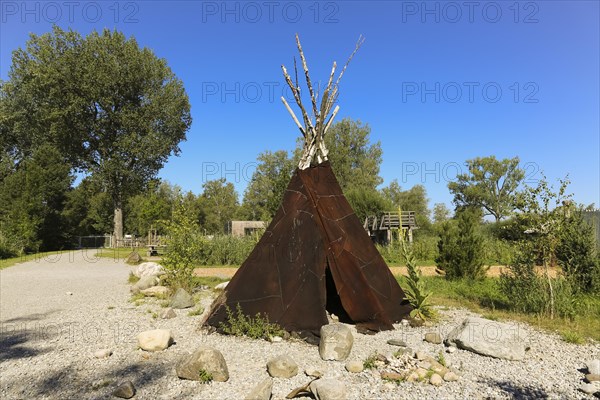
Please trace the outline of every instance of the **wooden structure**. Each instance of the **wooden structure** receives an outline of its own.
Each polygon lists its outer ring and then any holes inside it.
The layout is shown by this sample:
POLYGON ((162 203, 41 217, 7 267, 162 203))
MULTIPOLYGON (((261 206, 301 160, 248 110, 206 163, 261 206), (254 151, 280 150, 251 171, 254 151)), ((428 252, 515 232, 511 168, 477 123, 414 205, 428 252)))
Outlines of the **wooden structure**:
POLYGON ((265 229, 267 225, 265 221, 229 221, 226 227, 226 233, 227 233, 235 237, 241 237, 253 234, 253 233, 262 229, 265 229))
POLYGON ((374 215, 366 217, 363 226, 373 240, 379 243, 392 243, 395 236, 397 241, 401 235, 402 239, 406 239, 412 243, 413 237, 413 231, 418 228, 415 217, 415 211, 399 211, 393 212, 390 211, 382 213, 379 217, 374 215))
POLYGON ((152 227, 149 230, 146 244, 147 250, 147 256, 155 256, 159 255, 159 251, 163 253, 166 249, 166 244, 164 243, 163 236, 157 234, 157 230, 152 227))

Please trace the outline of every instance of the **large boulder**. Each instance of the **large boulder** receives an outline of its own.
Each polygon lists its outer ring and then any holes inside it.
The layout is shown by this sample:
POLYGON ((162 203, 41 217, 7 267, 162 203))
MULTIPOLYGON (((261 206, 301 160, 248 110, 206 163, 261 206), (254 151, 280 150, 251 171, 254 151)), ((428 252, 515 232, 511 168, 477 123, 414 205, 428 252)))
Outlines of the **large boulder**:
POLYGON ((338 323, 323 325, 320 331, 319 354, 323 360, 345 360, 350 353, 353 345, 353 336, 351 330, 345 325, 338 323))
POLYGON ((136 277, 141 278, 148 276, 156 276, 164 274, 165 272, 164 268, 160 264, 153 262, 145 262, 140 264, 133 268, 132 272, 136 277))
POLYGON ((269 377, 270 378, 266 378, 253 388, 251 392, 245 397, 245 400, 270 400, 272 395, 273 379, 269 377))
POLYGON ((449 333, 445 341, 447 345, 454 345, 459 348, 471 351, 479 354, 496 358, 511 360, 523 360, 526 350, 525 337, 517 325, 496 322, 491 320, 475 317, 468 317, 458 326, 449 333))
POLYGON ((222 354, 219 350, 206 346, 200 346, 194 353, 183 356, 176 366, 176 372, 179 378, 200 381, 201 379, 201 370, 209 373, 214 381, 223 382, 229 380, 229 374, 226 362, 222 354))
POLYGON ((298 374, 298 366, 296 362, 290 357, 286 355, 281 355, 268 361, 267 366, 267 370, 269 374, 273 377, 284 378, 290 378, 298 374))
POLYGON ((145 276, 143 277, 131 287, 131 292, 135 294, 139 293, 141 291, 157 285, 159 281, 158 277, 151 275, 153 276, 145 276))
POLYGON ((178 288, 172 298, 169 307, 176 309, 183 309, 193 307, 195 303, 192 296, 186 291, 182 288, 178 288))
POLYGON ((600 359, 595 359, 586 363, 586 366, 589 374, 598 375, 600 375, 600 359))
POLYGON ((153 330, 145 331, 137 335, 138 346, 143 350, 148 351, 159 351, 163 350, 167 348, 172 344, 174 340, 173 335, 171 331, 166 329, 157 329, 153 330))
POLYGON ((333 379, 321 379, 313 381, 309 386, 309 389, 317 400, 346 400, 348 396, 346 392, 346 384, 337 380, 333 379))

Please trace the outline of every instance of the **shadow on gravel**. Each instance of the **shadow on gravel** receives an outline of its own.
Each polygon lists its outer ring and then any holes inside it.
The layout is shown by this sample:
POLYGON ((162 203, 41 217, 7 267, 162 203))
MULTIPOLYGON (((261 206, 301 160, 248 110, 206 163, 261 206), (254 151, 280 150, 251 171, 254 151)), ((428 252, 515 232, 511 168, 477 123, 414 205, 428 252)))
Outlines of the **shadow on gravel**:
POLYGON ((544 388, 531 386, 517 386, 514 382, 508 381, 504 381, 488 380, 484 382, 491 386, 497 386, 512 398, 515 399, 549 399, 550 397, 544 388))
POLYGON ((20 331, 18 332, 12 332, 2 333, 0 336, 0 362, 17 359, 33 357, 49 351, 49 349, 40 350, 26 345, 27 342, 31 341, 31 334, 25 331, 20 331))
POLYGON ((12 318, 1 322, 1 324, 8 324, 23 323, 37 321, 42 320, 53 314, 63 310, 58 309, 54 309, 43 313, 36 313, 21 317, 12 318))
POLYGON ((32 393, 33 398, 41 397, 82 399, 86 398, 101 399, 114 399, 112 393, 118 385, 126 381, 131 381, 136 389, 136 398, 150 399, 158 397, 159 393, 145 393, 145 388, 170 373, 171 365, 153 364, 146 362, 137 362, 106 369, 90 378, 89 371, 76 370, 72 364, 67 367, 52 372, 34 384, 36 393, 32 393))

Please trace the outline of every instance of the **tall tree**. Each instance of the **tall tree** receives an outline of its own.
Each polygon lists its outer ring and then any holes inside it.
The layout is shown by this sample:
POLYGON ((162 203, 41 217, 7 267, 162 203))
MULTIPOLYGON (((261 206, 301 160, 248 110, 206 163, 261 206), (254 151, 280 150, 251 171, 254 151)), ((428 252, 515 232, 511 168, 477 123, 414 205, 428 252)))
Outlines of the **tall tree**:
POLYGON ((258 165, 244 194, 243 205, 243 213, 244 217, 252 220, 269 220, 274 216, 281 203, 284 193, 294 169, 294 163, 286 151, 281 150, 274 152, 266 151, 257 157, 258 165))
POLYGON ((448 183, 448 188, 454 196, 454 203, 459 208, 472 206, 482 208, 486 215, 492 215, 498 221, 512 214, 516 208, 518 200, 518 189, 524 177, 524 170, 519 167, 519 158, 498 160, 493 156, 467 160, 468 173, 458 175, 456 181, 448 183))
POLYGON ((77 169, 87 171, 102 181, 113 204, 114 214, 114 235, 121 240, 123 233, 123 206, 128 197, 142 190, 146 182, 155 177, 170 155, 179 154, 179 146, 191 124, 189 100, 182 83, 169 68, 165 60, 157 57, 149 48, 140 48, 136 40, 116 31, 105 30, 101 33, 93 32, 86 37, 70 30, 66 32, 55 26, 52 32, 40 36, 32 34, 24 49, 14 51, 8 82, 3 82, 0 92, 0 132, 7 137, 2 144, 9 153, 14 155, 20 160, 28 157, 40 143, 53 143, 77 169))
POLYGON ((450 211, 447 206, 443 203, 437 203, 434 205, 433 212, 433 219, 434 223, 439 224, 440 224, 448 220, 450 216, 450 211))
POLYGON ((353 188, 362 188, 375 190, 384 180, 379 175, 383 152, 380 141, 370 144, 370 137, 371 129, 368 124, 362 124, 359 120, 355 121, 345 117, 343 120, 334 124, 328 131, 324 138, 327 147, 329 151, 329 159, 333 169, 343 191, 353 188))
POLYGON ((411 189, 403 191, 395 178, 388 186, 383 188, 382 192, 384 196, 391 204, 394 209, 400 208, 403 211, 414 211, 416 216, 417 225, 423 228, 428 228, 430 224, 429 215, 430 215, 430 211, 428 207, 428 200, 425 187, 421 185, 414 185, 411 189))
POLYGON ((202 197, 204 201, 203 203, 206 210, 206 219, 204 222, 204 227, 208 233, 215 234, 220 233, 224 233, 224 229, 227 222, 231 220, 236 213, 239 205, 238 200, 238 195, 235 190, 234 185, 230 182, 226 182, 225 178, 208 181, 203 185, 203 192, 202 197))

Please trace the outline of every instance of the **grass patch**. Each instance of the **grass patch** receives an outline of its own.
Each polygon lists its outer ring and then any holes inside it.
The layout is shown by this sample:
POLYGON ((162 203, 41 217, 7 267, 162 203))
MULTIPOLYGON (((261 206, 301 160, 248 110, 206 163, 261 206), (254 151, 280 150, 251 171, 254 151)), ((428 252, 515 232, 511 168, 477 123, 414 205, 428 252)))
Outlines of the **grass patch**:
POLYGON ((188 312, 188 316, 196 316, 200 315, 204 312, 204 308, 202 306, 198 306, 198 307, 188 312))
POLYGON ((39 262, 47 260, 48 261, 55 261, 64 256, 61 255, 69 252, 74 250, 63 250, 61 251, 54 251, 38 253, 23 255, 22 256, 4 259, 0 259, 0 270, 16 265, 20 263, 32 261, 39 262))
POLYGON ((213 377, 211 373, 203 369, 202 368, 199 372, 199 381, 204 384, 207 383, 211 382, 213 379, 213 377))
MULTIPOLYGON (((106 258, 111 258, 115 260, 124 260, 136 249, 128 248, 99 248, 95 254, 95 257, 106 258)), ((136 251, 140 251, 139 247, 136 251)), ((142 262, 144 261, 142 257, 142 262)))
POLYGON ((131 272, 129 273, 128 282, 130 284, 134 284, 136 283, 141 279, 135 275, 131 272))
POLYGON ((230 280, 230 278, 223 278, 212 276, 201 276, 203 277, 194 276, 193 279, 193 286, 196 287, 202 286, 202 285, 210 287, 212 290, 215 286, 219 284, 230 280))
POLYGON ((559 333, 570 332, 566 335, 577 335, 584 340, 589 338, 600 342, 600 296, 584 295, 575 296, 573 300, 576 313, 572 318, 562 318, 556 317, 552 319, 537 314, 527 314, 510 311, 508 307, 508 300, 500 291, 497 278, 486 278, 477 281, 461 280, 450 281, 442 277, 422 276, 426 289, 433 292, 431 299, 433 304, 446 307, 457 307, 466 308, 487 318, 495 320, 509 320, 526 323, 537 328, 559 333))
POLYGON ((561 337, 565 342, 575 344, 584 344, 585 342, 584 338, 579 334, 577 332, 567 331, 561 331, 560 334, 561 337))
POLYGON ((378 354, 376 353, 373 354, 368 357, 368 358, 363 361, 363 367, 365 370, 372 369, 376 368, 376 362, 378 359, 378 354))
POLYGON ((136 307, 144 303, 145 298, 144 294, 140 293, 135 293, 137 294, 133 294, 129 300, 130 303, 134 303, 134 304, 136 307))

